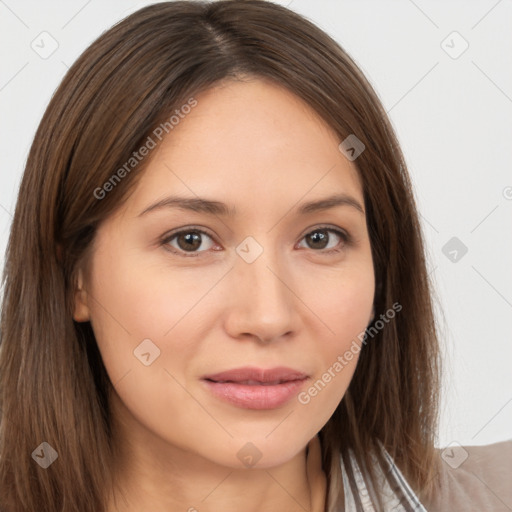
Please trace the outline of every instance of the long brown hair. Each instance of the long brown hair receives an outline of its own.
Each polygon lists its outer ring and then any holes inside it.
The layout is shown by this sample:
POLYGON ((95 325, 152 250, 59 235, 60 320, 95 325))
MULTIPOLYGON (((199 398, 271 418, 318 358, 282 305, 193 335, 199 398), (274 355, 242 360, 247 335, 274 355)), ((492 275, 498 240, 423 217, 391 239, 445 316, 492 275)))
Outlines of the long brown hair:
POLYGON ((432 493, 437 460, 434 444, 437 436, 440 358, 421 232, 406 164, 390 122, 374 90, 355 63, 335 41, 306 19, 279 5, 259 0, 212 2, 165 2, 142 8, 101 35, 70 68, 48 106, 34 138, 19 191, 5 261, 0 353, 0 506, 7 512, 105 511, 105 500, 113 481, 112 425, 108 399, 112 386, 105 369, 89 322, 77 323, 72 317, 77 265, 87 260, 98 225, 121 205, 151 159, 146 157, 112 186, 112 177, 176 109, 220 80, 250 75, 268 79, 288 89, 309 104, 339 136, 340 142, 353 133, 366 147, 354 162, 361 177, 376 277, 375 322, 398 301, 404 309, 362 348, 355 374, 341 403, 320 433, 325 471, 335 484, 328 488, 330 510, 339 499, 340 474, 339 459, 350 447, 375 480, 370 455, 380 441, 421 497, 432 493), (45 469, 35 461, 53 454, 44 441, 54 449, 59 458, 45 469), (109 194, 98 194, 110 182, 109 194))

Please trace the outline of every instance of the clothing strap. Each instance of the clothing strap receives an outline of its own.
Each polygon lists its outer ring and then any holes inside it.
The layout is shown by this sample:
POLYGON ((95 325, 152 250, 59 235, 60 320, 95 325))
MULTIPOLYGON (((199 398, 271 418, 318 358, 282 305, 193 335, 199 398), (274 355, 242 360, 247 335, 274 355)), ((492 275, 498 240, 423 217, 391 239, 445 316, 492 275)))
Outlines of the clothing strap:
POLYGON ((401 472, 380 442, 379 446, 384 456, 387 466, 384 470, 374 454, 371 455, 377 475, 378 489, 375 489, 358 464, 352 449, 348 449, 349 460, 345 462, 343 457, 339 457, 343 481, 345 512, 376 512, 375 505, 375 492, 380 494, 384 508, 381 512, 427 512, 425 508, 412 490, 401 472), (384 471, 388 473, 387 479, 384 471))

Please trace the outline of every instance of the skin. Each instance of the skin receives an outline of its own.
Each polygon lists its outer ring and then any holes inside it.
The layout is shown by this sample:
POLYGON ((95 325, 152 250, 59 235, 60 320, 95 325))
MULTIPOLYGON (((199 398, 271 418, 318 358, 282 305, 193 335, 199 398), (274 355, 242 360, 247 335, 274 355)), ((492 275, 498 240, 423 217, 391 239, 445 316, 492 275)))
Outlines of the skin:
POLYGON ((310 375, 305 391, 343 354, 371 320, 374 294, 374 271, 365 215, 349 204, 300 216, 294 210, 301 204, 339 192, 352 196, 364 207, 362 187, 354 164, 339 151, 339 137, 303 102, 288 91, 265 80, 253 78, 242 81, 227 81, 197 96, 198 104, 159 145, 133 193, 122 207, 99 226, 87 272, 80 270, 74 317, 76 321, 90 321, 107 371, 116 391, 111 398, 120 453, 117 475, 119 491, 109 505, 108 511, 280 511, 311 510, 312 494, 322 492, 323 473, 319 464, 312 476, 306 470, 306 445, 328 421, 348 387, 358 360, 358 354, 314 397, 305 405, 295 398, 272 410, 246 410, 227 403, 210 394, 200 379, 204 375, 248 365, 266 368, 285 365, 310 375), (145 208, 170 194, 219 200, 238 210, 232 218, 169 208, 158 209, 138 217, 145 208), (210 236, 202 235, 191 258, 177 238, 162 244, 163 235, 187 227, 203 228, 210 236), (146 367, 133 354, 143 339, 150 339, 160 349, 160 356, 146 367), (249 264, 235 250, 250 235, 264 250, 256 260, 249 264), (347 231, 354 239, 350 245, 332 231, 320 231, 330 238, 324 246, 305 236, 324 226, 347 231), (259 461, 248 469, 236 455, 250 441, 262 453, 259 461))

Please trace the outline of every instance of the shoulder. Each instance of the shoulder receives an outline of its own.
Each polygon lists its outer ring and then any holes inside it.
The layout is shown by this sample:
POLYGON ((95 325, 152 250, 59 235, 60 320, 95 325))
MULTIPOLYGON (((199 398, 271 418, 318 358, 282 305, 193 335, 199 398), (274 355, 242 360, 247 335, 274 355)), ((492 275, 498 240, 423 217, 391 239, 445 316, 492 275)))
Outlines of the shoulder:
POLYGON ((464 446, 456 445, 438 449, 438 453, 441 458, 438 477, 439 488, 430 502, 423 502, 428 512, 440 512, 458 510, 481 510, 497 512, 510 512, 512 508, 512 439, 510 440, 482 446, 464 446))

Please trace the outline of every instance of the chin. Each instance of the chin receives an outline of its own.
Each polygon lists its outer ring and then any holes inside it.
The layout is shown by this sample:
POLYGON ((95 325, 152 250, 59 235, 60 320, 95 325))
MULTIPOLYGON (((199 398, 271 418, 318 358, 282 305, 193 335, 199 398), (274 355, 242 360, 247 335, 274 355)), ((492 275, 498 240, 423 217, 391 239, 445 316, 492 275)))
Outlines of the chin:
POLYGON ((223 451, 217 451, 209 457, 212 461, 224 466, 236 469, 266 469, 276 467, 287 463, 295 457, 302 451, 313 436, 290 437, 289 430, 280 436, 273 433, 266 437, 269 432, 252 437, 249 435, 231 438, 225 444, 217 446, 223 451))

